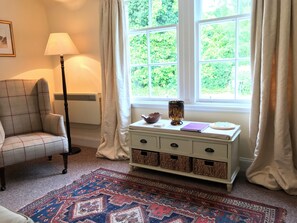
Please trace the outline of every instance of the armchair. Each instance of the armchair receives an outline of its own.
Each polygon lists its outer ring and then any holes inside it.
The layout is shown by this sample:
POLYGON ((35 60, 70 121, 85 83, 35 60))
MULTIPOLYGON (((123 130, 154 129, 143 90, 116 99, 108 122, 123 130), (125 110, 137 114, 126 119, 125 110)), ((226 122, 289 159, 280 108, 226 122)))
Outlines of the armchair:
POLYGON ((52 158, 52 155, 58 154, 62 154, 64 165, 63 174, 67 173, 68 155, 68 142, 63 120, 63 116, 51 113, 50 99, 49 94, 48 84, 45 79, 35 80, 11 80, 0 81, 0 170, 1 190, 6 190, 5 173, 5 167, 14 164, 44 157, 52 158))

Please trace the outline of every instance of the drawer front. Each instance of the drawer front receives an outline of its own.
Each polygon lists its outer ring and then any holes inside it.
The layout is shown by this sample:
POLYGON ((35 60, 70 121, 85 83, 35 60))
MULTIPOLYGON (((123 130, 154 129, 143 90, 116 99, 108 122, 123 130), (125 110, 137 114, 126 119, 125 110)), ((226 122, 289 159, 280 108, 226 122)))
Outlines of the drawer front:
POLYGON ((228 145, 226 144, 209 143, 203 142, 193 142, 193 154, 196 156, 207 159, 227 159, 228 155, 228 145))
POLYGON ((142 134, 132 133, 131 138, 131 147, 134 148, 150 150, 154 150, 155 151, 159 150, 158 146, 157 145, 157 137, 155 136, 148 135, 142 134))
POLYGON ((185 154, 190 155, 192 152, 192 143, 190 140, 186 140, 166 137, 161 137, 160 140, 161 150, 165 152, 177 154, 185 154))

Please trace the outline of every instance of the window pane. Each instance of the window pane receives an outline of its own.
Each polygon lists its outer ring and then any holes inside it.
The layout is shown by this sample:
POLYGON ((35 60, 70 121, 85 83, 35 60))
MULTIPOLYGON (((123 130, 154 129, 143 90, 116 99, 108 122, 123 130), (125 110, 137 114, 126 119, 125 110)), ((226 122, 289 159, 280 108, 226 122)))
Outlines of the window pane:
POLYGON ((132 31, 134 29, 147 27, 149 23, 149 0, 129 0, 128 13, 129 23, 129 27, 132 31))
POLYGON ((176 32, 174 29, 173 31, 159 32, 151 33, 150 36, 150 41, 151 61, 152 63, 169 62, 175 62, 177 59, 176 38, 176 32))
POLYGON ((201 77, 200 86, 201 98, 206 99, 234 99, 234 84, 232 80, 234 80, 235 66, 234 62, 214 62, 212 63, 202 63, 200 68, 201 72, 201 77))
POLYGON ((177 86, 177 68, 176 64, 171 66, 156 66, 152 67, 152 96, 155 97, 177 97, 177 91, 178 93, 177 86))
POLYGON ((223 22, 221 23, 201 25, 200 32, 201 32, 200 36, 201 42, 201 49, 200 53, 203 60, 210 59, 235 58, 235 22, 223 22))
POLYGON ((251 94, 251 84, 252 82, 251 78, 250 61, 240 61, 238 64, 238 73, 237 82, 238 89, 237 87, 238 93, 238 97, 244 99, 249 99, 251 94))
POLYGON ((152 0, 152 26, 156 27, 157 26, 162 26, 176 24, 178 23, 178 1, 176 0, 152 0))
POLYGON ((131 35, 129 39, 130 39, 130 60, 131 64, 146 64, 148 63, 147 56, 147 50, 148 52, 147 45, 147 37, 145 34, 142 34, 138 35, 131 35))
POLYGON ((250 20, 243 20, 239 21, 239 43, 238 56, 242 58, 245 57, 250 57, 250 20))
POLYGON ((235 15, 237 14, 237 0, 202 0, 202 13, 201 18, 204 19, 216 18, 235 15))
POLYGON ((239 2, 239 6, 240 14, 251 13, 251 0, 240 0, 239 2))
POLYGON ((131 70, 131 74, 132 92, 133 96, 148 96, 149 94, 149 77, 148 68, 146 67, 132 67, 131 70))

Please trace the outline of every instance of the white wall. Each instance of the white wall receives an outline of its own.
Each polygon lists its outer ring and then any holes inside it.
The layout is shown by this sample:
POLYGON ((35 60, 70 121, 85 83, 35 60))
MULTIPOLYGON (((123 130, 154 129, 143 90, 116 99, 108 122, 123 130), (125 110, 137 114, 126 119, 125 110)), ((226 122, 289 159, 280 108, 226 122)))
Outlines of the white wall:
POLYGON ((0 78, 1 80, 5 79, 16 78, 32 79, 44 77, 49 83, 50 89, 54 89, 54 83, 52 65, 49 57, 44 56, 44 52, 48 36, 49 29, 47 17, 45 11, 44 4, 38 0, 28 0, 24 1, 16 0, 0 0, 1 7, 0 8, 0 20, 7 20, 12 22, 16 53, 16 57, 0 57, 0 78))
MULTIPOLYGON (((67 32, 70 36, 78 49, 80 54, 74 56, 68 55, 65 56, 65 70, 67 82, 67 88, 68 92, 101 92, 100 66, 99 59, 99 17, 98 10, 99 0, 42 0, 45 4, 49 23, 49 28, 50 32, 67 32)), ((58 55, 53 57, 55 80, 55 92, 62 92, 61 75, 59 60, 58 55)))

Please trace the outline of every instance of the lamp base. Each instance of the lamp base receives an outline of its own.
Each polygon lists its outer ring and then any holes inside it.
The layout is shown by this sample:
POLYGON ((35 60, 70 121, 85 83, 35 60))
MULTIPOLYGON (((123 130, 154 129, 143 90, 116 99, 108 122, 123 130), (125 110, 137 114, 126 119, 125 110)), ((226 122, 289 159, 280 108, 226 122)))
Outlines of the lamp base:
POLYGON ((68 156, 69 155, 73 155, 81 152, 81 149, 78 147, 71 147, 69 150, 68 156))

